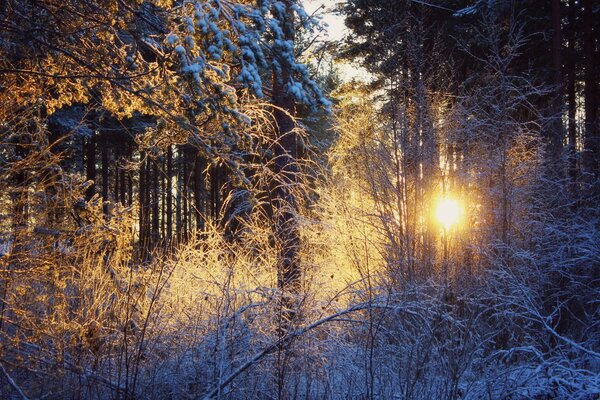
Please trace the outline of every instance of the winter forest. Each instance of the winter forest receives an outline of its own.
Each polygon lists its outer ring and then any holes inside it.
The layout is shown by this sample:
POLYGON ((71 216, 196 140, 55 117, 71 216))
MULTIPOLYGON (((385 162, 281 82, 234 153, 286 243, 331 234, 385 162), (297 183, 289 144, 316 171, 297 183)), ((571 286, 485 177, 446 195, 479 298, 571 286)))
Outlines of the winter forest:
POLYGON ((451 400, 600 399, 600 0, 0 0, 0 399, 106 399, 451 400))

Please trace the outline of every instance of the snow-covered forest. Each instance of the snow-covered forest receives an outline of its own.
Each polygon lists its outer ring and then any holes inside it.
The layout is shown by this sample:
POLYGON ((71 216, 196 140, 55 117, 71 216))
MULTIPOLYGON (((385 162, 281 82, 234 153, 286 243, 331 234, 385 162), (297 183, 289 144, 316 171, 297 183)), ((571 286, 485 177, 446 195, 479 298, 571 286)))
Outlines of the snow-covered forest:
POLYGON ((0 0, 0 399, 214 399, 499 400, 600 399, 600 0, 342 0, 282 0, 0 0))

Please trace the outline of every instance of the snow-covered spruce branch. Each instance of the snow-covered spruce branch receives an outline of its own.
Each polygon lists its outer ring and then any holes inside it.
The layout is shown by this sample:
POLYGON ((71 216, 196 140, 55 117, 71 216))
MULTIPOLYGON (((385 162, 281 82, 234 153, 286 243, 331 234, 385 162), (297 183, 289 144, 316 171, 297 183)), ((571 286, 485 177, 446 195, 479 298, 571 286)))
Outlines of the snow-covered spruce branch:
POLYGON ((224 389, 236 379, 240 375, 250 368, 258 363, 266 356, 270 354, 285 344, 324 324, 338 320, 338 318, 355 312, 371 308, 401 310, 407 313, 415 315, 417 314, 399 306, 394 306, 384 299, 377 302, 360 303, 322 318, 301 328, 295 330, 278 340, 270 344, 257 353, 246 362, 233 372, 204 397, 204 400, 209 400, 215 398, 220 391, 224 389))

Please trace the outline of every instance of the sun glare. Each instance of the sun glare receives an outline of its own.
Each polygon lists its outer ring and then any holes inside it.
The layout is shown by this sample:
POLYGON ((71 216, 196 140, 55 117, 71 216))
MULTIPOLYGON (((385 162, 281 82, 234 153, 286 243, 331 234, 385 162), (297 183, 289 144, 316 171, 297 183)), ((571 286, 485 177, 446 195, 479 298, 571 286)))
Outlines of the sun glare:
POLYGON ((455 199, 445 197, 439 200, 436 210, 436 217, 439 222, 446 230, 457 224, 460 220, 463 211, 461 206, 459 202, 455 199))

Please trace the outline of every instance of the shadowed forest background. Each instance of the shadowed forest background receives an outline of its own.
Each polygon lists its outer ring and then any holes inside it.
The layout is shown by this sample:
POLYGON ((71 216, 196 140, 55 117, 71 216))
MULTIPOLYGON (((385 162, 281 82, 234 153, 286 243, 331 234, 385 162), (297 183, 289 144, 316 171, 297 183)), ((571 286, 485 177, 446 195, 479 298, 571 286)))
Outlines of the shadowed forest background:
POLYGON ((589 0, 346 0, 308 14, 299 0, 0 0, 0 399, 499 399, 600 399, 600 1, 589 0), (320 17, 332 11, 346 26, 342 40, 330 41, 320 17))

